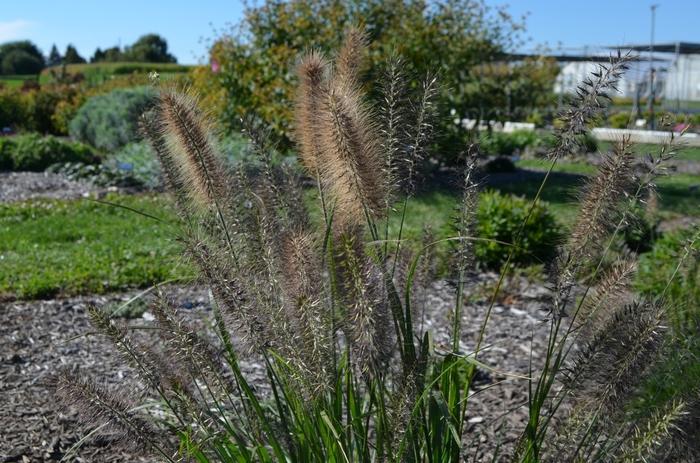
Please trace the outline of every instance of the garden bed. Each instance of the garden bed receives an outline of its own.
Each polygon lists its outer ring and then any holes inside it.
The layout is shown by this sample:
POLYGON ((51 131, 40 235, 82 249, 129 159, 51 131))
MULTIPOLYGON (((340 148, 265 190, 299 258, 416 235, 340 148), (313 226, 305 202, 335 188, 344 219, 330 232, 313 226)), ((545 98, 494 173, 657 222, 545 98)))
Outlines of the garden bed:
POLYGON ((74 199, 89 196, 95 189, 89 183, 70 180, 61 175, 45 172, 0 172, 0 203, 6 203, 38 198, 65 199, 74 199))
MULTIPOLYGON (((86 309, 89 304, 113 307, 131 297, 134 292, 43 301, 7 303, 0 315, 0 341, 4 347, 0 364, 0 392, 6 399, 0 405, 0 413, 5 424, 3 445, 0 449, 0 462, 59 461, 82 435, 75 413, 55 404, 50 378, 62 368, 76 369, 110 387, 119 386, 141 391, 132 371, 102 338, 95 336, 82 336, 90 330, 86 309)), ((494 308, 483 343, 487 348, 480 360, 496 370, 479 370, 471 393, 465 451, 479 455, 478 461, 489 458, 482 449, 495 448, 484 443, 502 440, 505 452, 512 446, 527 418, 527 382, 520 378, 528 375, 531 351, 533 368, 540 366, 546 343, 547 325, 542 323, 545 316, 543 300, 549 294, 543 286, 519 277, 508 282, 502 297, 494 308)), ((450 350, 448 334, 453 301, 448 282, 440 281, 432 285, 425 298, 425 327, 435 335, 435 345, 438 352, 450 350)), ((468 353, 473 347, 487 307, 488 296, 496 278, 495 274, 481 274, 469 283, 467 293, 470 297, 463 313, 463 349, 468 353)), ((201 323, 211 317, 206 289, 199 287, 170 287, 166 291, 186 318, 201 323)), ((125 452, 103 437, 88 444, 78 453, 81 461, 148 461, 125 452)), ((257 388, 264 387, 264 370, 260 362, 249 356, 241 361, 246 374, 257 388)), ((137 330, 133 336, 154 344, 158 341, 154 330, 137 330)), ((135 326, 150 326, 152 318, 147 314, 128 323, 135 326)))

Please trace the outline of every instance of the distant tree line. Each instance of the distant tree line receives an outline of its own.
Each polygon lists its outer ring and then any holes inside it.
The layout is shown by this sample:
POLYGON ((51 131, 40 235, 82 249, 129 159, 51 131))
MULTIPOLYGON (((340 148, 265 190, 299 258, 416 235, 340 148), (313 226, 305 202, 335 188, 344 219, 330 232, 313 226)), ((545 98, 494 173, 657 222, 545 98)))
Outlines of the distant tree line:
MULTIPOLYGON (((65 64, 78 64, 87 62, 72 44, 68 44, 62 55, 54 43, 47 57, 45 57, 36 45, 29 41, 15 41, 0 45, 0 75, 29 75, 38 74, 45 66, 55 66, 65 64)), ((116 46, 102 50, 98 47, 90 59, 90 63, 101 62, 140 62, 163 63, 175 63, 176 59, 168 50, 167 40, 156 34, 148 34, 141 37, 133 44, 123 48, 116 46)))
POLYGON ((163 63, 176 63, 176 58, 168 52, 168 46, 166 40, 157 34, 148 34, 139 38, 134 44, 123 49, 117 46, 112 47, 104 50, 97 48, 90 60, 91 63, 98 62, 140 62, 163 63))

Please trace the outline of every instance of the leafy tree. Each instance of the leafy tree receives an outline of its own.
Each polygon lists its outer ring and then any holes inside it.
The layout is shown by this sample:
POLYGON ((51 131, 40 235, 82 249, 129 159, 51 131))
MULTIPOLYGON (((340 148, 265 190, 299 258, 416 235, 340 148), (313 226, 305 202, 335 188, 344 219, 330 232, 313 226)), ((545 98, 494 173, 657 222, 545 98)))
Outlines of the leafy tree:
POLYGON ((5 54, 2 60, 2 73, 6 75, 16 74, 23 75, 38 74, 44 66, 42 61, 23 50, 16 49, 5 54))
POLYGON ((112 46, 114 47, 107 48, 104 53, 104 61, 109 62, 114 62, 125 61, 123 53, 119 46, 112 46))
POLYGON ((163 63, 176 63, 175 57, 168 52, 168 48, 167 41, 162 37, 156 34, 148 34, 141 37, 132 45, 126 48, 124 52, 124 61, 163 63))
POLYGON ((548 107, 554 104, 553 84, 559 71, 557 63, 552 58, 536 57, 529 57, 517 62, 498 61, 486 63, 475 66, 471 71, 477 78, 473 83, 472 98, 467 106, 467 113, 461 115, 484 120, 524 120, 534 109, 548 107))
POLYGON ((50 53, 48 57, 47 64, 49 66, 56 66, 61 64, 63 59, 55 44, 53 44, 50 53))
POLYGON ((105 52, 103 51, 98 47, 95 51, 93 55, 90 59, 90 62, 93 63, 104 61, 105 61, 105 52))
POLYGON ((98 47, 90 60, 92 62, 116 62, 125 61, 122 50, 118 46, 114 46, 106 49, 104 51, 99 48, 98 47))
MULTIPOLYGON (((271 127, 282 148, 291 146, 291 112, 295 75, 293 71, 296 58, 311 44, 326 51, 336 48, 347 25, 359 22, 364 26, 372 43, 366 77, 371 79, 384 69, 393 52, 405 58, 405 70, 413 82, 418 82, 430 72, 437 72, 442 85, 439 98, 441 132, 456 131, 451 110, 460 117, 485 118, 495 113, 506 114, 524 99, 527 107, 537 106, 551 90, 548 73, 542 84, 527 84, 528 74, 538 66, 519 64, 513 72, 522 77, 516 85, 507 74, 493 76, 488 86, 482 84, 483 75, 476 71, 480 65, 501 63, 508 52, 521 43, 523 24, 510 16, 505 9, 488 7, 483 0, 444 0, 430 3, 420 0, 338 0, 287 1, 268 0, 246 10, 244 19, 233 32, 218 39, 210 50, 213 66, 197 69, 195 83, 204 96, 219 94, 221 119, 233 130, 237 130, 240 117, 252 111, 271 127), (485 96, 484 89, 496 94, 485 96), (506 90, 512 95, 508 101, 506 90)), ((440 150, 446 153, 448 147, 458 146, 454 139, 440 141, 440 150)))
POLYGON ((66 49, 63 62, 66 64, 77 64, 84 63, 87 61, 81 56, 80 56, 76 48, 71 44, 69 44, 66 49))
POLYGON ((38 74, 43 68, 45 63, 43 55, 39 49, 32 43, 28 41, 19 41, 15 42, 11 42, 0 45, 0 72, 3 74, 38 74))

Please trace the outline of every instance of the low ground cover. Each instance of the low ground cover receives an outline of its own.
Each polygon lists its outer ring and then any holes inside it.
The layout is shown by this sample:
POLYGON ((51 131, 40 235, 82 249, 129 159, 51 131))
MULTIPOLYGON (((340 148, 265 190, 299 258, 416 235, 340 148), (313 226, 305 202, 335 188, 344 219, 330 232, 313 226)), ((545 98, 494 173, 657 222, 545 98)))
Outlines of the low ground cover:
MULTIPOLYGON (((673 173, 659 179, 657 183, 659 198, 659 211, 661 218, 668 219, 680 216, 700 216, 700 176, 688 174, 673 173)), ((596 166, 581 162, 559 162, 553 169, 554 174, 543 193, 543 198, 551 203, 562 214, 562 218, 566 218, 569 214, 561 207, 570 207, 571 202, 574 198, 572 191, 580 182, 570 176, 580 176, 580 179, 595 172, 596 166)), ((540 184, 539 180, 531 181, 527 180, 520 183, 504 186, 503 191, 518 192, 532 198, 540 184)), ((521 168, 543 171, 549 167, 550 162, 545 160, 520 160, 516 164, 521 168)))
POLYGON ((168 201, 162 196, 107 196, 106 200, 162 218, 162 223, 129 210, 84 199, 71 201, 39 200, 0 205, 0 298, 43 298, 91 293, 99 293, 132 287, 141 287, 179 277, 188 276, 190 272, 177 257, 179 250, 167 221, 172 217, 168 201))
POLYGON ((2 75, 0 78, 0 84, 1 84, 9 88, 17 88, 22 87, 27 80, 33 81, 37 81, 37 76, 31 75, 2 75))

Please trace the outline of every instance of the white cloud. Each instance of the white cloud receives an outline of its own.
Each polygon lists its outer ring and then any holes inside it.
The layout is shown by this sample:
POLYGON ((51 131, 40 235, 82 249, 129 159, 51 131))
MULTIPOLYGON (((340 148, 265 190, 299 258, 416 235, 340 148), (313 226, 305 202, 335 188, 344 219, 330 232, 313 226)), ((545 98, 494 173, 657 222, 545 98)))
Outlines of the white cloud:
POLYGON ((0 22, 0 42, 26 38, 24 34, 30 30, 34 25, 34 23, 26 20, 19 19, 17 20, 0 22))

